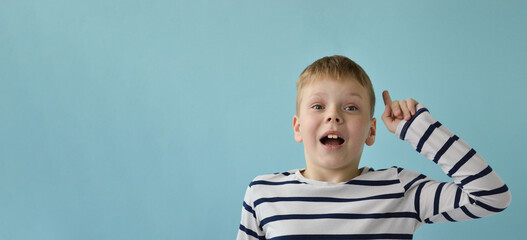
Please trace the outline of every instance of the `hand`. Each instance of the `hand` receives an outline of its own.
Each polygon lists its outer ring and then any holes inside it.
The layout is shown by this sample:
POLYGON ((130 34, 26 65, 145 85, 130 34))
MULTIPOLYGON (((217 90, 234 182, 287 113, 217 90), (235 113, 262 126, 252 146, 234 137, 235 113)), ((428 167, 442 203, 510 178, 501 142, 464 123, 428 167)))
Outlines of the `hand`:
POLYGON ((416 105, 419 103, 415 100, 409 97, 406 101, 404 100, 396 101, 392 101, 388 91, 383 91, 383 98, 385 105, 385 110, 381 118, 389 131, 395 134, 398 124, 403 120, 408 121, 415 115, 416 111, 416 105))

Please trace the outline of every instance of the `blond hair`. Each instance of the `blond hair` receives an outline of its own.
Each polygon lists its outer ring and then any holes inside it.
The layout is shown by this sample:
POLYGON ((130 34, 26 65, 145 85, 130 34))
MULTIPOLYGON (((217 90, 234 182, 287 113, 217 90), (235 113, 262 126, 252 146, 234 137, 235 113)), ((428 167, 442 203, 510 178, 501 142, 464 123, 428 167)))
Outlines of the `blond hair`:
POLYGON ((302 89, 306 86, 316 81, 327 78, 340 82, 349 81, 358 81, 366 90, 369 96, 370 110, 370 117, 373 117, 375 105, 375 96, 372 84, 366 72, 356 63, 347 57, 339 55, 332 56, 327 56, 317 60, 303 70, 296 84, 297 88, 296 109, 297 115, 299 112, 299 107, 302 96, 302 89))

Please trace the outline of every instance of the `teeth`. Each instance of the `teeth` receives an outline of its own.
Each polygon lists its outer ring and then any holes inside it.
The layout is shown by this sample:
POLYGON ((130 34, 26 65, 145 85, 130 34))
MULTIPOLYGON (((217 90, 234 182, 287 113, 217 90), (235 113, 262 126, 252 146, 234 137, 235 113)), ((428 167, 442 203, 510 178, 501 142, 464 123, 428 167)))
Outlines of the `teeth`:
POLYGON ((337 135, 333 135, 331 134, 327 136, 328 138, 332 139, 336 139, 339 137, 337 135))

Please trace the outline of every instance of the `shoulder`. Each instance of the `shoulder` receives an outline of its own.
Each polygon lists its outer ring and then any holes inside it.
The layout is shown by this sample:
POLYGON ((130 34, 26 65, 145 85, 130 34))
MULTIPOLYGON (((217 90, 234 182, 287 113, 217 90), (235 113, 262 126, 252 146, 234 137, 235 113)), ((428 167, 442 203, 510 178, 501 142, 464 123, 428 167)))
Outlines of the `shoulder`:
POLYGON ((391 179, 397 179, 399 173, 402 168, 396 167, 398 166, 392 166, 394 167, 380 169, 376 169, 365 167, 360 177, 366 179, 374 180, 391 179))
POLYGON ((397 167, 399 166, 393 168, 397 168, 397 171, 399 178, 404 178, 417 176, 422 174, 415 171, 401 167, 397 167))
POLYGON ((406 170, 402 168, 397 166, 393 166, 393 167, 381 169, 365 168, 360 176, 361 181, 362 180, 373 181, 389 181, 393 183, 396 183, 394 182, 401 183, 400 174, 406 170))
POLYGON ((252 180, 247 188, 246 195, 247 200, 250 201, 250 199, 258 199, 262 197, 278 196, 280 193, 287 192, 292 189, 296 189, 297 186, 304 184, 303 182, 298 181, 295 177, 295 172, 298 170, 291 170, 291 171, 275 173, 271 174, 260 175, 256 177, 252 180))
POLYGON ((394 166, 390 168, 376 170, 372 169, 365 169, 369 172, 364 173, 360 176, 367 179, 376 180, 385 180, 396 181, 407 191, 411 187, 424 181, 429 180, 426 176, 420 173, 397 166, 394 166))
POLYGON ((249 187, 251 187, 255 185, 275 185, 294 180, 294 175, 297 170, 289 170, 291 171, 272 173, 274 174, 268 174, 260 175, 254 178, 249 185, 249 187))
POLYGON ((419 185, 419 184, 432 180, 423 174, 407 169, 399 167, 398 170, 398 177, 405 190, 406 191, 407 191, 411 188, 419 185))

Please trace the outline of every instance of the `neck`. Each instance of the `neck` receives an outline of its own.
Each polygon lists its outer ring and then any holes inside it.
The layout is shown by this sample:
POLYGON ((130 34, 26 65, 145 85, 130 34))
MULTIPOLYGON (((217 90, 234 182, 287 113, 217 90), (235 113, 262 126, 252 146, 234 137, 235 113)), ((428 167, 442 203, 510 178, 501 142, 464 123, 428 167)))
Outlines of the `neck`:
POLYGON ((325 182, 337 183, 346 182, 360 175, 361 171, 357 166, 351 166, 346 168, 340 169, 328 169, 310 166, 308 165, 302 173, 304 177, 318 181, 325 182))

